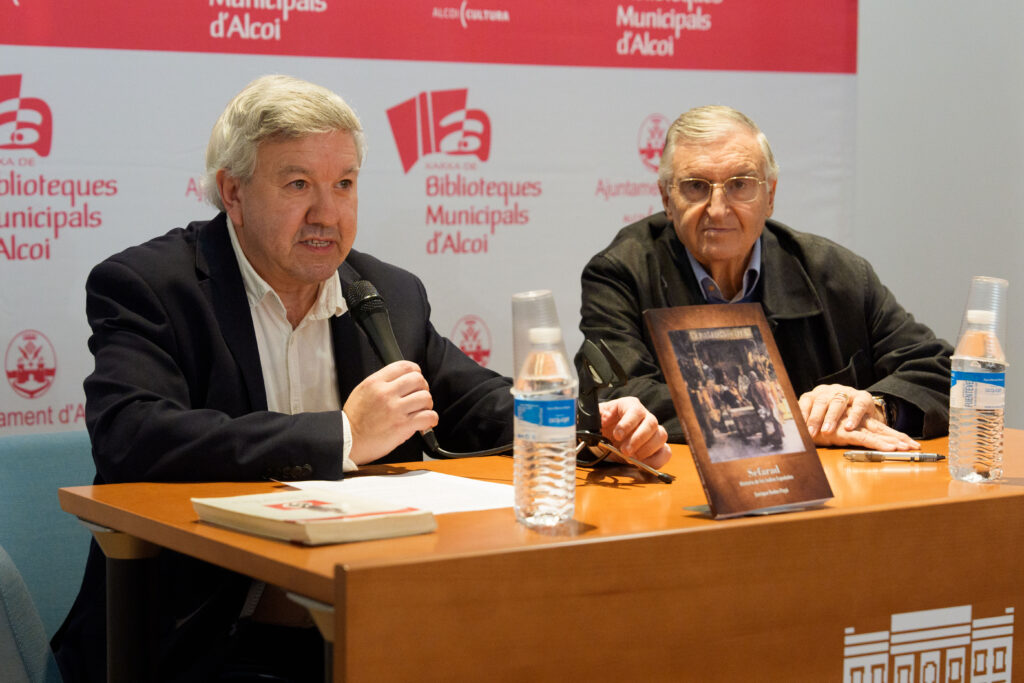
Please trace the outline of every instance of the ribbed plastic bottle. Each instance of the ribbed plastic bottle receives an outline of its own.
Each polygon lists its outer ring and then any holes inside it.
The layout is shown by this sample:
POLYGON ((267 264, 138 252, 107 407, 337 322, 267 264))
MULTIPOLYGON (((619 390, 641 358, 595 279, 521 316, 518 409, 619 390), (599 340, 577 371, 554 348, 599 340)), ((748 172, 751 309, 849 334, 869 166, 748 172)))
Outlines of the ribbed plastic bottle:
POLYGON ((515 513, 518 521, 530 527, 553 527, 570 520, 574 514, 576 470, 576 401, 578 393, 578 381, 564 351, 560 329, 556 327, 536 327, 529 330, 530 350, 516 377, 514 387, 514 465, 515 513))
POLYGON ((990 310, 968 309, 965 314, 964 323, 952 360, 949 437, 949 472, 954 479, 970 482, 991 482, 1002 478, 1006 358, 997 333, 996 313, 990 310))

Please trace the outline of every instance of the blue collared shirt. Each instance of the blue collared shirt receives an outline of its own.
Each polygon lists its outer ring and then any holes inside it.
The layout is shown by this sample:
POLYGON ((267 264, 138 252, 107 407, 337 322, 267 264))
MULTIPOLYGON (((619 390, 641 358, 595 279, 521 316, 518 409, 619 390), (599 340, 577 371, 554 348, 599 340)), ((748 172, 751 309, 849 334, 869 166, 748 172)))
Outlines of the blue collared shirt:
POLYGON ((727 300, 722 296, 720 287, 704 268, 684 246, 689 261, 706 302, 712 304, 735 303, 750 303, 755 301, 754 297, 755 289, 760 277, 761 255, 761 238, 758 238, 753 247, 744 276, 742 291, 737 293, 731 300, 727 300))

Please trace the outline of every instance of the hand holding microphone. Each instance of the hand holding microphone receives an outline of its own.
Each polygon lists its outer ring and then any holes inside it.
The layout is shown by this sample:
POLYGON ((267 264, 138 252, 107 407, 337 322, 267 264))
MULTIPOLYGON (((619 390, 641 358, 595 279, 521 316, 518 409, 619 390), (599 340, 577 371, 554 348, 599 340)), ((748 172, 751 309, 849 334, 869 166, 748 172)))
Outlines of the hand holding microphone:
MULTIPOLYGON (((346 301, 354 320, 369 338, 375 350, 385 365, 383 369, 367 377, 351 394, 344 409, 351 423, 354 419, 349 410, 350 404, 362 414, 365 410, 370 420, 369 424, 379 427, 367 434, 374 447, 369 457, 364 456, 366 452, 362 446, 358 456, 349 454, 353 461, 360 464, 380 457, 399 445, 418 429, 432 455, 447 458, 458 458, 505 454, 511 454, 512 444, 504 444, 484 451, 468 452, 452 452, 441 448, 432 429, 437 424, 438 414, 432 410, 433 404, 426 381, 416 364, 404 360, 397 344, 384 301, 372 283, 360 279, 345 290, 346 301), (380 407, 402 390, 410 390, 409 394, 402 397, 403 405, 415 408, 401 421, 402 411, 382 411, 380 407), (382 417, 397 417, 401 420, 384 429, 379 429, 382 417), (427 400, 426 405, 420 404, 424 396, 427 400), (380 437, 391 437, 392 442, 380 437), (387 444, 391 445, 380 451, 387 444)), ((353 425, 353 452, 357 447, 357 436, 364 439, 353 425)))
POLYGON ((432 409, 433 403, 426 380, 414 363, 404 361, 392 328, 385 303, 372 283, 360 279, 345 290, 345 298, 354 321, 366 334, 385 367, 368 377, 355 388, 343 407, 353 429, 353 453, 352 458, 358 465, 380 457, 399 445, 415 432, 420 431, 429 448, 435 451, 439 449, 432 427, 437 424, 438 416, 432 409))

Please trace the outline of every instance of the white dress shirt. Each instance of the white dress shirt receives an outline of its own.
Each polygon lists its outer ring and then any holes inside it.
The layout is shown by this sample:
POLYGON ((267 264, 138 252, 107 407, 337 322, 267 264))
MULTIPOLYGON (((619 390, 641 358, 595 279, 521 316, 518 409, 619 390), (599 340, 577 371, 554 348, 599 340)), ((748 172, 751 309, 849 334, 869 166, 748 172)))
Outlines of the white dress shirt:
POLYGON ((350 460, 351 434, 347 417, 341 409, 329 323, 330 317, 344 315, 348 311, 337 272, 321 284, 315 302, 296 328, 292 328, 284 305, 279 296, 254 269, 242 251, 232 222, 229 217, 227 221, 231 243, 241 272, 254 326, 269 410, 287 414, 306 412, 338 411, 343 424, 344 441, 342 448, 343 472, 355 471, 358 467, 350 460))

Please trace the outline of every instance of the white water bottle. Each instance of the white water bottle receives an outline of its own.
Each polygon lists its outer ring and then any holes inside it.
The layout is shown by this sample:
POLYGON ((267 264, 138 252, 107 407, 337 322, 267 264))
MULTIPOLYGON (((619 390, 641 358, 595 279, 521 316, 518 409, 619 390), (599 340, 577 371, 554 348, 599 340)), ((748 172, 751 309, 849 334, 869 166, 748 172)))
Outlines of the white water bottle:
POLYGON ((514 390, 514 475, 515 513, 518 521, 532 527, 551 527, 569 521, 574 514, 576 470, 576 401, 578 393, 578 381, 565 353, 560 327, 534 327, 529 329, 529 351, 515 378, 514 390))
POLYGON ((949 437, 949 472, 954 479, 975 483, 997 481, 1002 477, 1006 358, 1001 341, 1005 328, 1003 316, 1007 280, 977 276, 973 279, 956 348, 952 360, 949 437))

